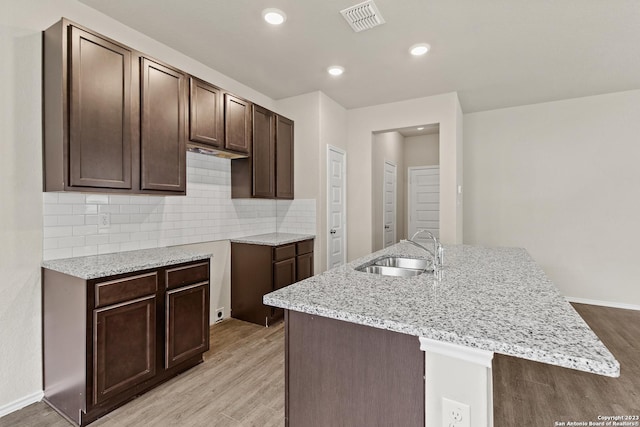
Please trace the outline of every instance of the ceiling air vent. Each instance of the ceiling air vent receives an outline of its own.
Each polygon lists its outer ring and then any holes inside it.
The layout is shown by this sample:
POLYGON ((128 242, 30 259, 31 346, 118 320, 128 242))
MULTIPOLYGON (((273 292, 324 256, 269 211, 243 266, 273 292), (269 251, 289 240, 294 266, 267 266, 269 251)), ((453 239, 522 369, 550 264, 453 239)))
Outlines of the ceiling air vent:
POLYGON ((377 7, 373 1, 369 0, 345 9, 340 12, 355 32, 358 32, 372 28, 385 23, 377 7))

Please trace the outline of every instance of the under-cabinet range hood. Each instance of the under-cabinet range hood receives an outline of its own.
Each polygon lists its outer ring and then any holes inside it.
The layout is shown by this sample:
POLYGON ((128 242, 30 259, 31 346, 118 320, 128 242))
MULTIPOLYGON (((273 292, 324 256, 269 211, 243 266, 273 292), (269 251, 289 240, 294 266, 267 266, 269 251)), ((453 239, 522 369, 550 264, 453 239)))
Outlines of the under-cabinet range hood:
POLYGON ((187 146, 187 151, 218 157, 228 159, 237 159, 250 157, 247 154, 243 154, 226 151, 218 149, 211 147, 204 147, 196 144, 188 143, 187 146))

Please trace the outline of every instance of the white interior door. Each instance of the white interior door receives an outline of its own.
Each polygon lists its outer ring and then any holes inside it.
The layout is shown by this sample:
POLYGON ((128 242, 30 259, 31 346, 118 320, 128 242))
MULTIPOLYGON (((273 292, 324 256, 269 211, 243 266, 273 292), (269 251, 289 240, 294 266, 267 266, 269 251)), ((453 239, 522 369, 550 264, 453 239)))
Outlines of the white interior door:
POLYGON ((419 229, 425 229, 429 231, 439 238, 439 193, 440 171, 439 166, 426 166, 422 167, 414 167, 408 168, 409 194, 408 239, 419 229))
POLYGON ((395 164, 385 161, 384 168, 384 178, 383 189, 384 193, 383 198, 383 239, 385 248, 396 243, 396 224, 397 176, 397 169, 395 164))
POLYGON ((328 227, 327 234, 327 247, 328 251, 327 262, 327 270, 341 265, 346 262, 346 152, 328 145, 327 156, 327 223, 328 227))

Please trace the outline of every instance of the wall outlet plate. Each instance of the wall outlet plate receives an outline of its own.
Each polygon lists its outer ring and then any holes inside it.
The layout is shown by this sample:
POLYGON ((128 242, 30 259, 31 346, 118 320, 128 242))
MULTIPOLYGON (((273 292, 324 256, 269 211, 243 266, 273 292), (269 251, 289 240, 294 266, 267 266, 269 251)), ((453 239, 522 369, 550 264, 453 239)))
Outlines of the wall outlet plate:
POLYGON ((222 307, 217 309, 216 308, 214 323, 220 322, 220 321, 224 320, 224 307, 222 307))
POLYGON ((442 397, 442 427, 471 427, 470 420, 470 406, 466 404, 442 397))
POLYGON ((99 213, 98 218, 98 228, 101 229, 108 229, 110 226, 110 217, 109 213, 99 213))

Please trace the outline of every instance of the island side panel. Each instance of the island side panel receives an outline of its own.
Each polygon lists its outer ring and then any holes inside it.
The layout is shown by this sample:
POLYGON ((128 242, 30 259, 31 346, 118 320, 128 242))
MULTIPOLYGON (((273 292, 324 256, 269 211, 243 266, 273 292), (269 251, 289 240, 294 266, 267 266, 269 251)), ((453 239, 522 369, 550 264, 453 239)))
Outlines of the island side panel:
POLYGON ((424 378, 425 360, 417 337, 288 310, 285 329, 286 339, 286 425, 291 427, 341 425, 356 427, 382 426, 425 427, 425 385, 424 378))

